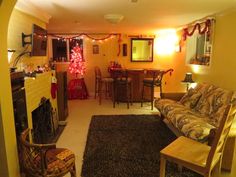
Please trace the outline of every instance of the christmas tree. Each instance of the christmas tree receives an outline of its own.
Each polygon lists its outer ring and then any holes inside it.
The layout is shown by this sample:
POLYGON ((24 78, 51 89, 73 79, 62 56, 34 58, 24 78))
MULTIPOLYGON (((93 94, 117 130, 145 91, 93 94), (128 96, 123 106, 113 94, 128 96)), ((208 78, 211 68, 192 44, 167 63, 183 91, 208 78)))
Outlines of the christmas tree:
POLYGON ((84 77, 83 76, 85 72, 85 65, 82 57, 81 50, 80 46, 77 44, 72 50, 72 52, 70 60, 69 69, 70 73, 75 73, 77 78, 78 74, 80 77, 84 77))

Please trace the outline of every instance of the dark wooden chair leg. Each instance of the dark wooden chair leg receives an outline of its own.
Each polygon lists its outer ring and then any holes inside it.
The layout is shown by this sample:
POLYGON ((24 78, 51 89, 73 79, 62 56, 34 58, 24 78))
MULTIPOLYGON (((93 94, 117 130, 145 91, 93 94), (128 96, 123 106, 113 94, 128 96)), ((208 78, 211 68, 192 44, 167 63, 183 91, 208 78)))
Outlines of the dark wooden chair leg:
POLYGON ((130 86, 130 102, 132 106, 133 104, 133 93, 132 95, 133 91, 133 85, 131 81, 130 86))
POLYGON ((97 90, 97 80, 95 78, 95 93, 94 97, 96 100, 97 90))
POLYGON ((99 101, 100 106, 101 105, 102 93, 102 84, 104 83, 100 82, 99 81, 98 87, 98 91, 99 101))
POLYGON ((76 167, 74 163, 74 167, 73 165, 71 172, 70 170, 71 177, 77 177, 76 172, 76 167))
POLYGON ((143 103, 144 99, 143 101, 144 97, 144 83, 142 89, 141 104, 141 107, 143 107, 143 103))
POLYGON ((126 83, 126 94, 127 108, 129 109, 130 95, 129 91, 130 91, 129 87, 130 89, 129 84, 130 83, 126 83))
POLYGON ((151 110, 153 110, 153 106, 154 96, 154 86, 155 85, 151 86, 151 110))
POLYGON ((114 82, 112 87, 113 91, 113 108, 115 108, 116 100, 116 83, 114 82))

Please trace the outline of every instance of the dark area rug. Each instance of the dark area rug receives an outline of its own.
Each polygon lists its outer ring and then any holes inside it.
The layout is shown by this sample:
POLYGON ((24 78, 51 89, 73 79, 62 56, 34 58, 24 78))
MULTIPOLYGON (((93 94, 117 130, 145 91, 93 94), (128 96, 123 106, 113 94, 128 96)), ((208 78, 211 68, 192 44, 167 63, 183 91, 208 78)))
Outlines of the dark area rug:
MULTIPOLYGON (((176 139, 176 137, 160 119, 158 116, 152 115, 99 115, 97 116, 93 116, 90 124, 84 156, 81 176, 84 177, 159 177, 159 163, 160 150, 176 139)), ((166 173, 166 177, 199 177, 201 176, 187 169, 183 169, 183 173, 179 173, 175 164, 171 163, 167 163, 166 173)))

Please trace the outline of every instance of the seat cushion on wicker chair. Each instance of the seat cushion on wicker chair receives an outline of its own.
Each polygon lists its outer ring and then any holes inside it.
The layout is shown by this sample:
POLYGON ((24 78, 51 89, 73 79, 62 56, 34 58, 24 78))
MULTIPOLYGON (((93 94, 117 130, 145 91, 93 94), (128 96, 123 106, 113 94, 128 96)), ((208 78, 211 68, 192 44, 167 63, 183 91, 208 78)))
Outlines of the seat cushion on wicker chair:
MULTIPOLYGON (((63 173, 62 174, 66 171, 68 171, 68 168, 72 167, 74 163, 75 159, 75 156, 73 152, 67 149, 63 148, 54 148, 56 149, 51 149, 46 152, 47 170, 46 174, 51 175, 49 174, 53 174, 54 175, 63 173)), ((40 167, 40 165, 41 159, 39 155, 35 158, 34 159, 34 164, 39 167, 40 167)), ((31 168, 27 169, 31 171, 31 173, 37 173, 34 169, 32 172, 31 169, 29 169, 31 168)), ((41 174, 41 172, 42 171, 38 170, 38 173, 41 174)))
POLYGON ((58 172, 59 173, 63 172, 64 170, 73 165, 73 164, 75 160, 75 156, 73 152, 67 149, 62 148, 58 148, 54 149, 48 150, 46 155, 48 167, 47 170, 49 174, 52 173, 58 172))
MULTIPOLYGON (((68 172, 68 168, 73 167, 75 159, 75 156, 73 152, 67 149, 63 148, 57 148, 53 149, 49 149, 46 153, 46 159, 47 165, 46 174, 49 175, 54 175, 63 174, 66 172, 68 172)), ((41 166, 41 158, 39 154, 37 154, 32 162, 26 166, 28 173, 33 174, 36 176, 40 176, 42 175, 41 166)))

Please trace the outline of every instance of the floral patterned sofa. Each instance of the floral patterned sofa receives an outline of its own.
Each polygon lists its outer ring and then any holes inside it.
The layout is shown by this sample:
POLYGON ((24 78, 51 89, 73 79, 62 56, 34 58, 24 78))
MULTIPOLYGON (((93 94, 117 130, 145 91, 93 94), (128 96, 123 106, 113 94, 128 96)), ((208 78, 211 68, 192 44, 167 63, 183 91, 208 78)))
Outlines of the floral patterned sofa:
MULTIPOLYGON (((190 88, 187 93, 183 94, 167 94, 163 93, 163 99, 155 99, 155 107, 159 110, 161 115, 164 119, 170 129, 178 136, 183 135, 190 138, 200 142, 207 143, 210 138, 211 130, 216 130, 219 125, 225 109, 228 104, 233 104, 232 108, 236 110, 236 92, 223 89, 214 85, 206 83, 201 83, 194 88, 190 88)), ((233 160, 235 143, 236 141, 236 119, 235 119, 231 128, 228 139, 226 143, 223 157, 222 162, 222 168, 227 170, 231 170, 233 160)))
POLYGON ((178 101, 173 100, 169 99, 159 99, 155 100, 155 107, 160 111, 161 115, 165 117, 171 125, 177 129, 181 133, 185 136, 198 141, 202 142, 206 142, 211 129, 214 129, 218 127, 222 117, 224 113, 224 110, 229 103, 235 103, 236 93, 232 91, 226 90, 211 84, 203 83, 198 85, 193 89, 189 89, 187 93, 178 101))

